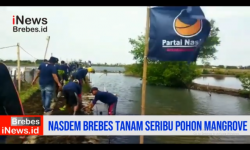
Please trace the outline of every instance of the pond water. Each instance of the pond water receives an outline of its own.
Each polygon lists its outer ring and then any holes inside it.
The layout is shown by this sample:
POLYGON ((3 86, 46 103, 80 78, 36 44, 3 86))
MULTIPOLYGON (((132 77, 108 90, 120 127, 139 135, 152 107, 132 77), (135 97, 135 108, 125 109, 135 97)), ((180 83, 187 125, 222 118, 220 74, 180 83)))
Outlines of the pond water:
MULTIPOLYGON (((250 102, 248 99, 227 95, 213 93, 211 97, 205 92, 192 90, 167 88, 152 86, 147 86, 146 99, 146 114, 149 115, 250 115, 250 102)), ((107 74, 95 73, 97 74, 91 74, 91 79, 93 86, 97 86, 101 90, 107 89, 110 92, 118 94, 119 100, 117 107, 117 115, 136 115, 140 114, 141 100, 141 80, 138 78, 124 76, 123 74, 117 74, 113 73, 107 74)), ((147 136, 145 139, 145 143, 250 143, 250 137, 248 136, 241 137, 231 136, 162 136, 147 136)), ((139 143, 139 136, 113 136, 111 142, 112 143, 139 143)), ((232 80, 225 80, 216 84, 220 86, 230 85, 230 83, 225 83, 232 80)), ((104 112, 108 109, 101 104, 98 104, 98 110, 104 112)), ((108 143, 107 137, 103 137, 101 141, 103 143, 108 143)))

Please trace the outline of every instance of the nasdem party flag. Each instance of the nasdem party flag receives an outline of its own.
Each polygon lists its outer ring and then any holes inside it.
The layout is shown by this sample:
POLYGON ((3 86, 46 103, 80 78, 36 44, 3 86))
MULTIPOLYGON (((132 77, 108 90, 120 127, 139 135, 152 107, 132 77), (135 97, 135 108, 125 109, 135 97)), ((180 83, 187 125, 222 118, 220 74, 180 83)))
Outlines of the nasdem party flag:
POLYGON ((199 6, 160 6, 151 8, 150 13, 150 20, 149 49, 148 58, 153 60, 166 61, 187 61, 189 62, 196 61, 201 47, 208 37, 211 29, 209 21, 205 17, 203 12, 199 6))

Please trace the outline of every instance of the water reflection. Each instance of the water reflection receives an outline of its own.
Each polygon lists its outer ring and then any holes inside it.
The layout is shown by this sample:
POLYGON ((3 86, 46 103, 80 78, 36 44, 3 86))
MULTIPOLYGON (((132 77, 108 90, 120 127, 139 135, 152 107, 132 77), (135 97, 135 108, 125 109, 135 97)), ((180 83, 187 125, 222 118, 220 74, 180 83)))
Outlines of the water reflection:
MULTIPOLYGON (((225 78, 225 76, 214 76, 214 79, 217 81, 226 79, 225 78)), ((203 79, 206 79, 208 77, 203 77, 203 79)))

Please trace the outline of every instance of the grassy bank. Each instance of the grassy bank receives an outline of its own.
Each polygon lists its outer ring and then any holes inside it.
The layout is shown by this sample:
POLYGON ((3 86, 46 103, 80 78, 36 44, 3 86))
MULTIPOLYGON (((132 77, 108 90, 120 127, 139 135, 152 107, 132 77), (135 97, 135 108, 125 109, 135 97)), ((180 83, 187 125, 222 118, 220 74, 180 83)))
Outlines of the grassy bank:
POLYGON ((141 75, 139 74, 127 71, 125 71, 124 74, 126 76, 139 77, 141 77, 141 75))
POLYGON ((37 85, 31 86, 31 84, 24 82, 23 82, 21 87, 21 91, 19 93, 20 98, 22 102, 23 103, 32 96, 33 96, 33 94, 37 92, 39 90, 39 86, 37 85))
MULTIPOLYGON (((43 109, 42 107, 40 93, 38 92, 39 90, 39 86, 37 85, 31 86, 31 84, 30 83, 22 82, 21 87, 21 91, 19 92, 19 96, 22 102, 23 108, 26 116, 27 115, 42 115, 44 110, 43 109)), ((20 136, 8 136, 7 140, 7 144, 21 144, 24 142, 18 137, 20 136)))

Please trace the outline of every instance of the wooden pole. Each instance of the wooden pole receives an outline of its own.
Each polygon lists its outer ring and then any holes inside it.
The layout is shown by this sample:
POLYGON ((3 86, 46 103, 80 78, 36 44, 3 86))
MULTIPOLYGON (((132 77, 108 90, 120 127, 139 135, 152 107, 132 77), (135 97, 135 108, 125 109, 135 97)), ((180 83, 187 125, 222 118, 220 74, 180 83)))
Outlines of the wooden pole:
MULTIPOLYGON (((149 26, 150 22, 150 6, 148 6, 147 9, 146 25, 145 38, 145 47, 144 52, 143 69, 142 86, 142 91, 141 108, 141 115, 145 115, 145 109, 146 93, 146 88, 147 72, 147 64, 148 66, 147 59, 148 50, 149 40, 149 34, 150 24, 149 26)), ((140 138, 140 144, 143 144, 144 142, 144 136, 141 135, 140 138)))
POLYGON ((90 72, 88 73, 89 75, 89 83, 91 83, 90 76, 90 72))
POLYGON ((50 38, 50 36, 48 36, 47 40, 47 44, 45 52, 44 59, 46 59, 46 56, 49 44, 50 38))
POLYGON ((21 89, 21 75, 20 62, 20 50, 19 43, 17 43, 17 63, 18 77, 18 90, 20 93, 21 89))

